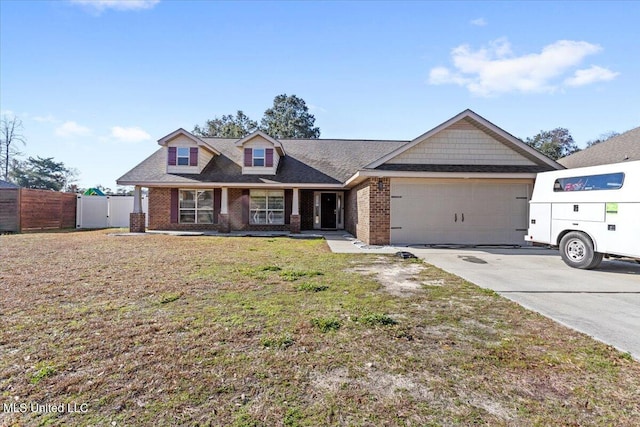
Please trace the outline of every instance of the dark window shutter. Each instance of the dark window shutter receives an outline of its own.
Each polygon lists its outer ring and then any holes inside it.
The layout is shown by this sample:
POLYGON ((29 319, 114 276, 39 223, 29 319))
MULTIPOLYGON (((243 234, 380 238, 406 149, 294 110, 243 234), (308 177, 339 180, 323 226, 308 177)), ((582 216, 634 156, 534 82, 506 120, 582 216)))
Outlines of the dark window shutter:
POLYGON ((170 222, 173 223, 178 223, 178 213, 179 209, 178 208, 179 200, 178 189, 173 187, 170 191, 170 205, 171 210, 170 217, 170 222))
POLYGON ((175 147, 168 147, 168 165, 176 165, 177 161, 177 148, 175 147))
POLYGON ((190 147, 190 158, 189 165, 192 166, 197 166, 198 164, 198 147, 190 147))
POLYGON ((219 188, 215 188, 214 190, 213 188, 214 206, 214 223, 219 223, 219 221, 218 217, 220 213, 221 209, 221 189, 219 188))
POLYGON ((273 165, 273 149, 271 148, 267 148, 265 151, 265 166, 268 167, 272 167, 273 165))
POLYGON ((250 203, 250 190, 246 189, 247 190, 242 190, 242 199, 241 197, 242 205, 242 223, 245 224, 249 224, 249 219, 250 213, 249 209, 250 203))
POLYGON ((244 165, 245 167, 249 167, 252 166, 252 149, 250 148, 245 148, 244 151, 244 165))
POLYGON ((292 211, 293 194, 293 190, 289 189, 288 189, 284 191, 284 192, 285 224, 290 224, 290 218, 292 211))

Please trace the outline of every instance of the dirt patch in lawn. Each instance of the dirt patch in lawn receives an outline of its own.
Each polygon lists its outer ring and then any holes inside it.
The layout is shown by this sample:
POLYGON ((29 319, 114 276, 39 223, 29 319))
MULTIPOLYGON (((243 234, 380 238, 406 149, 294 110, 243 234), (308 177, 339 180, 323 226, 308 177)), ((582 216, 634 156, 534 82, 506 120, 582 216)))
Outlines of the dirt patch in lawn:
POLYGON ((385 291, 395 296, 404 297, 408 297, 423 289, 423 285, 438 286, 444 284, 443 279, 427 280, 420 280, 420 275, 426 268, 424 264, 418 261, 404 261, 393 263, 389 263, 389 257, 379 257, 364 265, 360 264, 356 267, 349 268, 347 271, 373 276, 381 285, 385 291))
POLYGON ((107 235, 110 231, 0 235, 0 426, 72 425, 210 425, 214 426, 423 425, 599 425, 640 426, 640 365, 624 354, 418 260, 404 260, 391 256, 331 253, 323 241, 274 238, 201 237, 152 235, 127 239, 107 235), (32 402, 42 405, 67 405, 64 412, 19 410, 32 402))

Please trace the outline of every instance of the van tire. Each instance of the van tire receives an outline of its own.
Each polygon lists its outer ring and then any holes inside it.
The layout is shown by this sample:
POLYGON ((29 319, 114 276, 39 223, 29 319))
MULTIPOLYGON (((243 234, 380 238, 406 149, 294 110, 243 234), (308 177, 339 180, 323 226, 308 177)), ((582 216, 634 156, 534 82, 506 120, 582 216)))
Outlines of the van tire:
POLYGON ((559 247, 561 257, 566 264, 572 267, 580 269, 593 269, 600 265, 603 258, 603 254, 594 251, 593 244, 590 238, 582 232, 569 232, 561 239, 559 247))

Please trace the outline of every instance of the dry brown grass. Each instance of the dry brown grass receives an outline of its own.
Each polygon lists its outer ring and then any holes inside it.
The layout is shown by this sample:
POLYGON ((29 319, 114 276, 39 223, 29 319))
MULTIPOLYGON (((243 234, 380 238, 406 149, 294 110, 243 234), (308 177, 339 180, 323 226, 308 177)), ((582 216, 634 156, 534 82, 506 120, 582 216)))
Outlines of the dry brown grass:
POLYGON ((640 365, 619 352, 431 266, 380 256, 331 254, 323 241, 222 237, 108 236, 106 231, 0 236, 0 406, 0 425, 230 425, 234 426, 405 425, 599 425, 640 426, 640 365), (86 404, 84 413, 7 412, 9 403, 86 404), (378 281, 384 264, 394 269, 400 264, 412 268, 413 281, 426 286, 384 287, 378 281))

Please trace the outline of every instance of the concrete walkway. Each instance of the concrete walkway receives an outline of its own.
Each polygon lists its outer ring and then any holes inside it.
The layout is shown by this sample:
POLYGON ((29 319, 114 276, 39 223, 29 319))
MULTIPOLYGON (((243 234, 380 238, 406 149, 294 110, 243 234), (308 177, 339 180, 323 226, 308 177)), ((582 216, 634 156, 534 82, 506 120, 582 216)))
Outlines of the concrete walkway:
POLYGON ((409 251, 429 263, 478 285, 495 291, 501 295, 573 329, 580 331, 632 355, 636 360, 640 360, 640 264, 623 261, 605 260, 598 269, 589 271, 574 269, 565 265, 556 250, 541 248, 463 248, 441 249, 412 246, 368 246, 358 242, 349 235, 337 234, 324 235, 332 251, 339 253, 370 253, 391 254, 401 251, 409 251))

